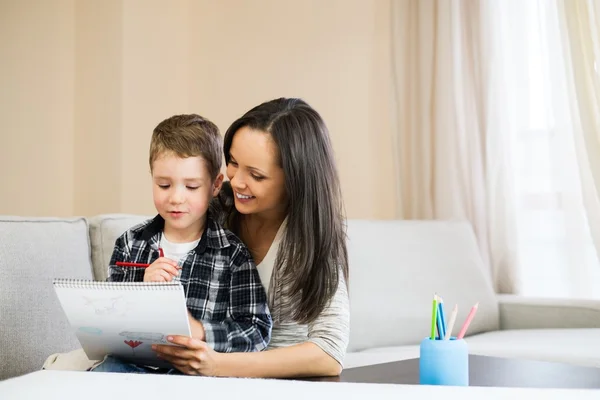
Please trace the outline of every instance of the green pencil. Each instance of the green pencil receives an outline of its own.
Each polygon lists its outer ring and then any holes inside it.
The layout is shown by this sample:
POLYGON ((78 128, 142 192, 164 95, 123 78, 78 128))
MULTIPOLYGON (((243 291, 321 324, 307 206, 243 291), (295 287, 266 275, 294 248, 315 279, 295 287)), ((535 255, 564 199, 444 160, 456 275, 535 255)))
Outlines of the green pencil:
POLYGON ((434 294, 432 310, 431 334, 430 338, 431 340, 435 340, 435 330, 437 314, 437 296, 438 295, 434 294))

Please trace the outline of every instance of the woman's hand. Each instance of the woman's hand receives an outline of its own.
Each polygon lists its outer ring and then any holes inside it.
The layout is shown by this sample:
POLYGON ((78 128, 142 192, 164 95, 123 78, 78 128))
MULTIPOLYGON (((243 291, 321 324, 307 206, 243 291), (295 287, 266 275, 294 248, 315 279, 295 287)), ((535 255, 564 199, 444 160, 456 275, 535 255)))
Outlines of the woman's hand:
POLYGON ((160 257, 153 262, 150 266, 145 269, 143 281, 146 282, 170 282, 173 278, 179 274, 179 270, 181 269, 175 261, 164 257, 160 257))
POLYGON ((220 354, 216 352, 204 342, 196 338, 192 338, 184 336, 168 336, 167 341, 180 346, 162 345, 153 345, 152 348, 160 358, 170 362, 173 366, 184 374, 193 375, 218 376, 218 363, 220 354))

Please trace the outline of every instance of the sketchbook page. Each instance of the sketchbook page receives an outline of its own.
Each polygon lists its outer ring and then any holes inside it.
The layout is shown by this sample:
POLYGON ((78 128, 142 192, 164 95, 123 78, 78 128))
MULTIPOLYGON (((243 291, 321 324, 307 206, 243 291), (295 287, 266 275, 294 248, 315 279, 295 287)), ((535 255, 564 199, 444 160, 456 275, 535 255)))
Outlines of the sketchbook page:
POLYGON ((102 360, 106 354, 110 354, 141 365, 172 367, 168 363, 157 358, 155 352, 151 348, 151 344, 169 344, 166 340, 167 335, 178 335, 191 336, 186 304, 183 288, 180 283, 153 283, 133 282, 123 283, 84 281, 56 280, 54 286, 64 311, 89 360, 102 360))

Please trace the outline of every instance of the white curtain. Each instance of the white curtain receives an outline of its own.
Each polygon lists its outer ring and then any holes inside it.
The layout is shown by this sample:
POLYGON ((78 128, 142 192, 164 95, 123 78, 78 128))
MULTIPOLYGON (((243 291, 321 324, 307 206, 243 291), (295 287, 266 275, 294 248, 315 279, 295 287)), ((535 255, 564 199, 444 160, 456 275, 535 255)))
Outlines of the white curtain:
POLYGON ((566 78, 571 89, 568 93, 572 117, 574 145, 581 180, 583 203, 596 257, 589 261, 583 273, 583 279, 587 280, 591 277, 591 282, 586 282, 584 296, 590 291, 594 297, 600 297, 600 266, 598 262, 600 251, 600 58, 600 0, 578 0, 572 1, 558 0, 557 8, 563 41, 566 78))
POLYGON ((393 51, 395 90, 397 168, 399 172, 399 214, 401 218, 436 219, 467 218, 474 227, 482 254, 489 267, 497 291, 535 296, 600 297, 600 268, 597 251, 600 247, 600 0, 392 0, 393 51))
POLYGON ((597 137, 598 127, 591 124, 599 110, 597 100, 586 90, 582 97, 576 83, 590 76, 595 62, 586 53, 597 35, 585 21, 581 7, 592 3, 584 0, 549 1, 545 0, 511 1, 494 3, 496 17, 490 26, 500 37, 503 49, 510 119, 514 122, 510 131, 513 161, 516 168, 517 213, 519 254, 518 274, 521 293, 535 296, 600 297, 600 266, 591 233, 598 229, 599 213, 598 191, 593 179, 594 163, 599 163, 598 141, 594 144, 590 137, 597 137))
POLYGON ((516 270, 516 224, 515 195, 512 184, 509 140, 499 135, 511 122, 505 119, 502 74, 497 71, 504 66, 494 62, 498 38, 487 29, 490 13, 489 4, 480 1, 392 0, 393 61, 394 65, 396 128, 395 140, 398 176, 399 217, 407 219, 468 219, 474 228, 482 255, 498 292, 509 293, 517 291, 516 270))

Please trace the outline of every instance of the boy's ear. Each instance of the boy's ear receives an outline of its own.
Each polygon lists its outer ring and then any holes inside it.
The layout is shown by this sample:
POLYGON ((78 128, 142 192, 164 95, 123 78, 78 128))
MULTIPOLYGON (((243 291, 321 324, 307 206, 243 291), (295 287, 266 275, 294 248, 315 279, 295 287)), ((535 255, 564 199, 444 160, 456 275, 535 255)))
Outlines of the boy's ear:
POLYGON ((213 197, 217 196, 220 191, 221 190, 224 178, 224 175, 221 173, 219 173, 215 179, 213 183, 213 191, 212 193, 213 197))

